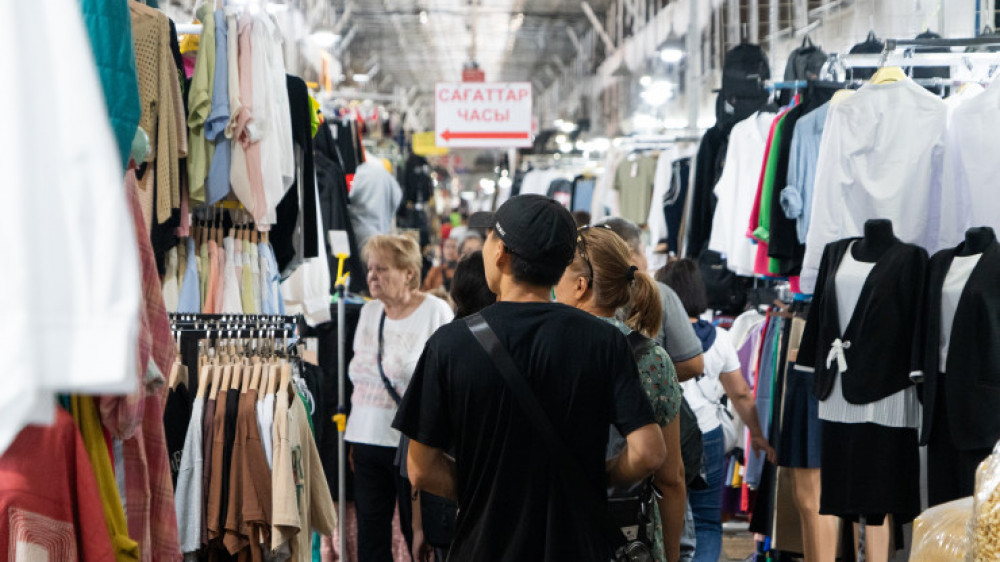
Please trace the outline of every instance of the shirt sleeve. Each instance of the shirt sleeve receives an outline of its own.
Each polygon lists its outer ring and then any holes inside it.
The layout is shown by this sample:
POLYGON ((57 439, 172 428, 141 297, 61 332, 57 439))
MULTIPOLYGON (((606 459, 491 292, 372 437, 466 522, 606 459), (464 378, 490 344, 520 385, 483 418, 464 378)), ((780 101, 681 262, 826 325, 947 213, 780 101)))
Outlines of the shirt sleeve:
POLYGON ((668 286, 658 282, 663 308, 663 317, 661 333, 659 337, 659 342, 667 352, 673 362, 684 362, 701 355, 703 351, 701 343, 692 327, 682 303, 676 293, 668 286))
POLYGON ((739 370, 741 366, 735 345, 728 331, 722 328, 716 327, 716 340, 713 347, 718 345, 719 356, 722 360, 720 374, 739 370))
POLYGON ((622 435, 626 436, 637 429, 656 422, 650 401, 641 383, 638 374, 638 369, 630 347, 624 335, 619 332, 615 337, 612 358, 618 360, 613 363, 612 372, 614 373, 612 401, 612 423, 622 435))
POLYGON ((446 377, 446 366, 440 359, 436 349, 436 342, 433 337, 425 347, 406 391, 402 399, 392 426, 411 439, 428 446, 446 450, 451 448, 452 432, 451 415, 447 400, 446 377))

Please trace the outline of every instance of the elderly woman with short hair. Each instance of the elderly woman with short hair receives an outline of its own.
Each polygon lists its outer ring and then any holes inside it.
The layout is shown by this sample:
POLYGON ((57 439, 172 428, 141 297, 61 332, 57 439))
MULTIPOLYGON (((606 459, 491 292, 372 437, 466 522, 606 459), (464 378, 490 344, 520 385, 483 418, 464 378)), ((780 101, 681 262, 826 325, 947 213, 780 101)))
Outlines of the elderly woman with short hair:
POLYGON ((439 298, 420 292, 421 253, 417 244, 406 236, 380 235, 370 239, 364 247, 363 256, 368 266, 367 281, 372 299, 361 310, 354 341, 354 355, 348 370, 353 385, 352 408, 344 438, 351 444, 351 455, 355 474, 354 487, 358 524, 358 562, 392 561, 392 521, 396 504, 400 507, 401 524, 408 543, 412 544, 409 486, 393 465, 401 434, 390 427, 400 399, 406 390, 426 341, 442 325, 452 320, 453 314, 449 306, 439 298))

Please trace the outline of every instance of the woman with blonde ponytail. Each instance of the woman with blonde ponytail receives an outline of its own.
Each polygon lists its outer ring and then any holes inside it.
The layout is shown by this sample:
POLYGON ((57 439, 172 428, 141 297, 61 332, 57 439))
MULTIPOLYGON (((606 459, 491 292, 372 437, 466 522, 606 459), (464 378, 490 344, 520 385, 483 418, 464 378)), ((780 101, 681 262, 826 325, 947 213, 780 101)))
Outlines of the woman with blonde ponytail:
MULTIPOLYGON (((637 331, 649 338, 655 338, 661 326, 662 314, 659 292, 654 280, 631 263, 630 251, 624 241, 610 229, 602 227, 583 227, 578 230, 576 255, 554 290, 557 301, 590 313, 616 326, 625 334, 637 331), (630 312, 625 322, 615 319, 615 312, 626 307, 630 312)), ((654 474, 654 482, 660 490, 670 489, 676 495, 677 472, 680 466, 679 413, 682 393, 672 362, 664 349, 657 344, 635 358, 642 384, 649 398, 666 443, 669 458, 654 474)), ((680 531, 683 525, 663 525, 678 518, 666 497, 658 499, 658 510, 653 514, 656 528, 653 552, 655 559, 660 562, 676 560, 679 551, 680 531)), ((678 516, 683 519, 683 510, 678 516)))

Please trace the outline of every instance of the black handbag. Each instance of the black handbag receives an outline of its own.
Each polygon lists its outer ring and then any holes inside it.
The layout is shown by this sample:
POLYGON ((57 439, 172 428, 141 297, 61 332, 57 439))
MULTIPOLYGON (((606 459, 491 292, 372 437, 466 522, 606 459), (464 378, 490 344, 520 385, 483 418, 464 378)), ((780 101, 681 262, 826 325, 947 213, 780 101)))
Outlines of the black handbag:
MULTIPOLYGON (((465 321, 473 335, 490 357, 520 406, 523 413, 542 437, 552 458, 560 467, 562 473, 574 488, 582 490, 591 487, 578 463, 573 460, 572 454, 557 434, 544 410, 525 381, 513 359, 483 317, 478 313, 466 317, 465 321)), ((653 562, 650 545, 625 535, 620 527, 612 518, 609 509, 588 495, 582 494, 574 497, 584 498, 586 512, 591 513, 614 549, 613 562, 653 562)))

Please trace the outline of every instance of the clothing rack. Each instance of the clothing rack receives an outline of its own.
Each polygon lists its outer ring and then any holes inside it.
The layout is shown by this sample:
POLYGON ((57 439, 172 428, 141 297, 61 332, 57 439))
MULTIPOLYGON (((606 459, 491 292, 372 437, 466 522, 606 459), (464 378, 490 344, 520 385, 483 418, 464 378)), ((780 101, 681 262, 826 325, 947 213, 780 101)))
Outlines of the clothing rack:
MULTIPOLYGON (((980 80, 964 80, 948 79, 937 77, 931 78, 922 78, 912 79, 917 85, 928 87, 934 87, 953 86, 968 83, 980 83, 980 80)), ((796 91, 805 89, 809 86, 810 81, 798 80, 800 81, 765 81, 765 87, 769 90, 775 91, 780 90, 792 90, 796 91)), ((854 80, 838 81, 823 81, 828 85, 838 85, 846 89, 854 89, 858 88, 864 84, 867 80, 855 79, 854 80)))

